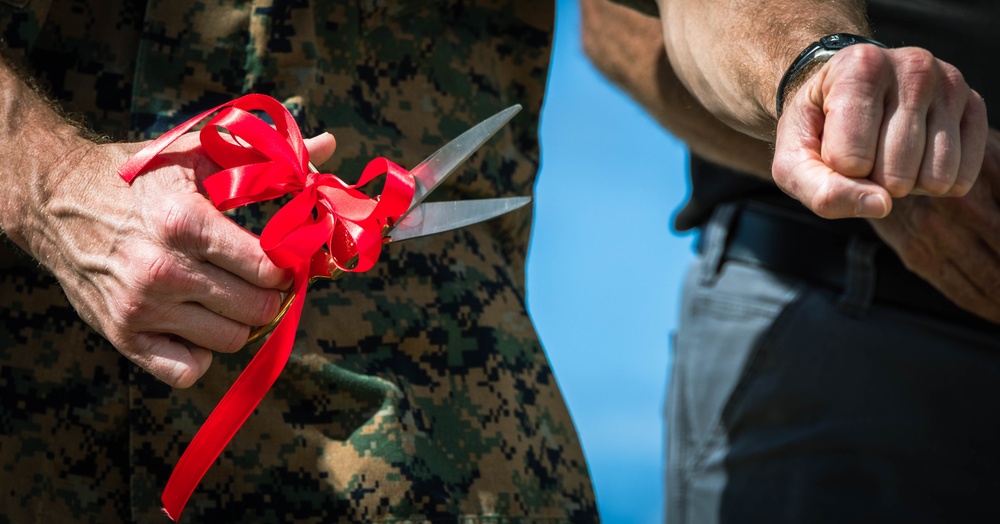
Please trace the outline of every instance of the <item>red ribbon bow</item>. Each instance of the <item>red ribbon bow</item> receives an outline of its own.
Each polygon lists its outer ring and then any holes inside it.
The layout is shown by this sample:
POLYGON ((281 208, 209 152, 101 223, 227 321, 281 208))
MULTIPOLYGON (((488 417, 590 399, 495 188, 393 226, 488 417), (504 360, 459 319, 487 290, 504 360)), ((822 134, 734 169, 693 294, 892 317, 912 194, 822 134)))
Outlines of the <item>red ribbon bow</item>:
POLYGON ((274 215, 261 233, 261 247, 277 266, 294 270, 293 290, 296 296, 284 318, 201 427, 177 463, 161 497, 166 514, 176 521, 201 478, 266 394, 286 364, 291 351, 313 266, 325 271, 328 264, 312 263, 320 256, 343 271, 364 272, 372 267, 380 254, 383 228, 399 218, 411 203, 415 181, 406 170, 382 157, 368 163, 357 184, 349 185, 333 175, 312 172, 302 136, 292 116, 279 101, 263 95, 247 95, 198 115, 154 140, 118 169, 119 175, 130 184, 169 145, 213 113, 219 112, 199 132, 202 150, 223 169, 204 180, 206 193, 218 209, 223 210, 276 198, 290 193, 296 195, 274 215), (386 178, 382 193, 373 200, 356 189, 385 174, 386 178), (250 111, 264 111, 274 123, 273 128, 250 111), (226 129, 232 139, 225 138, 219 130, 226 129))

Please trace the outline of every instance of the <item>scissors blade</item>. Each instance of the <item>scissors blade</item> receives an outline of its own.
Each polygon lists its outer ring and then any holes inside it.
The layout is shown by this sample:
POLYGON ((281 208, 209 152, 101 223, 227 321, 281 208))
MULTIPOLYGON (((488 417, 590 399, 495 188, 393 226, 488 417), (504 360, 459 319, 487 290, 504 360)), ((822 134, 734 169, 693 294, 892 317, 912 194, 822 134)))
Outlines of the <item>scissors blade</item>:
POLYGON ((493 218, 522 207, 531 201, 531 197, 513 197, 462 201, 432 202, 420 204, 407 216, 398 223, 388 236, 393 242, 435 234, 463 227, 493 218))
POLYGON ((441 148, 410 171, 416 182, 414 195, 410 206, 401 218, 405 218, 412 211, 465 160, 488 140, 516 114, 520 111, 521 107, 518 103, 485 120, 468 130, 441 148))

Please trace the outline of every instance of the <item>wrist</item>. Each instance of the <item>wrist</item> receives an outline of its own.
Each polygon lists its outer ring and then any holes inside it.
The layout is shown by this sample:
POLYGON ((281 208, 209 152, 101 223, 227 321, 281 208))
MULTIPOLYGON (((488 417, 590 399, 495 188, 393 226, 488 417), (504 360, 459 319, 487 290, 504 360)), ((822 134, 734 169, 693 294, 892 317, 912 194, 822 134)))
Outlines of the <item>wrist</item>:
POLYGON ((888 47, 881 43, 862 36, 846 33, 838 33, 822 37, 805 48, 792 62, 781 78, 776 93, 776 117, 780 119, 784 106, 794 93, 820 66, 826 62, 837 52, 849 46, 860 44, 870 44, 884 48, 888 47))
POLYGON ((72 175, 70 171, 62 167, 73 152, 93 143, 82 137, 78 128, 64 119, 45 101, 8 69, 0 70, 0 179, 5 195, 0 201, 0 229, 8 238, 35 258, 39 259, 36 246, 45 216, 43 210, 59 174, 72 175))
MULTIPOLYGON (((8 196, 0 211, 0 231, 29 255, 50 269, 51 249, 50 243, 52 230, 58 217, 52 210, 51 202, 57 198, 57 194, 82 191, 84 184, 72 166, 72 158, 81 155, 90 143, 75 134, 54 132, 42 135, 34 134, 31 144, 39 150, 19 155, 17 161, 0 167, 0 181, 6 188, 8 196)), ((8 158, 7 153, 0 153, 0 158, 8 158)))

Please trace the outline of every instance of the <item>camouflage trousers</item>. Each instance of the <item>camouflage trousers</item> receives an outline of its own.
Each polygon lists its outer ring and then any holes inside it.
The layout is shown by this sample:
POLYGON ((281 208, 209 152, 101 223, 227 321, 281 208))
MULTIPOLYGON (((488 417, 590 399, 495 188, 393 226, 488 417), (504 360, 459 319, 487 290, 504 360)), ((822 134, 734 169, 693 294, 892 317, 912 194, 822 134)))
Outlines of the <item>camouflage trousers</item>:
MULTIPOLYGON (((504 269, 488 262, 489 238, 476 229, 396 247, 372 272, 312 290, 292 359, 261 405, 204 478, 183 516, 191 522, 593 522, 597 517, 586 465, 560 394, 527 315, 510 313, 523 307, 523 298, 505 286, 469 285, 469 279, 485 272, 502 282, 504 269), (480 257, 451 257, 471 241, 482 241, 480 257), (337 331, 365 334, 357 340, 342 340, 337 331)), ((218 355, 209 373, 191 390, 172 390, 130 364, 74 314, 56 283, 31 261, 4 249, 0 271, 0 293, 4 298, 0 331, 0 522, 161 522, 158 497, 174 463, 199 426, 248 361, 254 348, 232 355, 218 355)))

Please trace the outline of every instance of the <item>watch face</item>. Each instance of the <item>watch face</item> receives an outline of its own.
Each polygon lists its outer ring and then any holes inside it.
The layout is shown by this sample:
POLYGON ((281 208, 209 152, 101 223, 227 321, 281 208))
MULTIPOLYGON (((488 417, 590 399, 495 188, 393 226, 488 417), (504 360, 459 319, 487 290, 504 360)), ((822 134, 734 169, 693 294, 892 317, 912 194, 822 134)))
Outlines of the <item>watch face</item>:
POLYGON ((852 45, 865 43, 879 46, 885 48, 885 44, 860 36, 847 33, 837 33, 839 34, 829 35, 821 38, 818 43, 824 48, 832 50, 839 50, 852 45))

